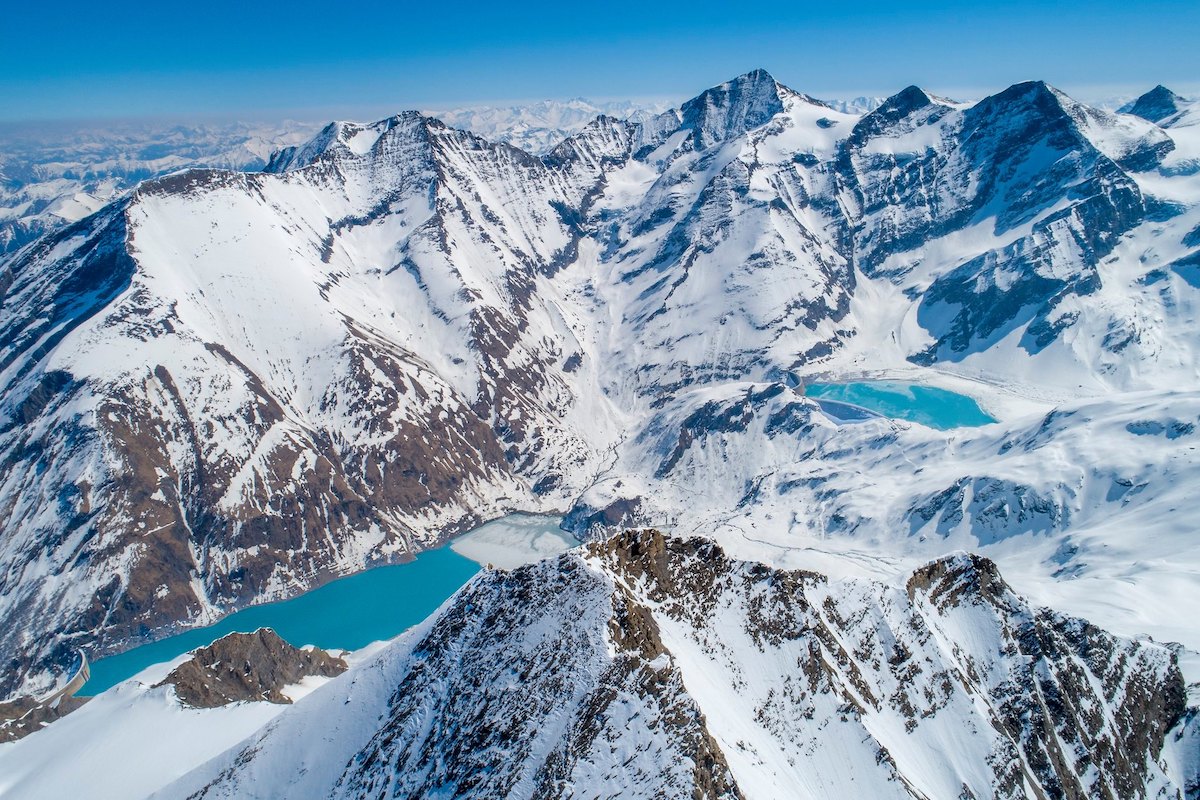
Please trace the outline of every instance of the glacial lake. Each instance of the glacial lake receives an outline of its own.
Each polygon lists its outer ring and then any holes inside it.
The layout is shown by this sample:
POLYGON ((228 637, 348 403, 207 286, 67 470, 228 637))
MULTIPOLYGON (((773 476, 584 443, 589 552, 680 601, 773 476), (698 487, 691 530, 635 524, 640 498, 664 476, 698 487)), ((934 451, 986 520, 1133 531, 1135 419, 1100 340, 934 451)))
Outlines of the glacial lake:
POLYGON ((849 421, 864 417, 857 409, 864 409, 879 415, 919 423, 939 430, 986 425, 997 421, 982 410, 974 399, 945 389, 890 381, 870 381, 872 382, 816 383, 806 386, 806 395, 832 407, 827 409, 836 417, 849 421))
POLYGON ((487 560, 507 568, 561 552, 577 544, 557 528, 561 518, 516 514, 487 523, 455 540, 449 546, 420 553, 413 562, 374 568, 338 579, 309 592, 287 600, 247 607, 210 626, 188 630, 90 663, 90 679, 77 694, 90 697, 136 675, 148 667, 171 660, 232 632, 250 633, 262 627, 272 628, 285 640, 296 646, 313 645, 330 650, 355 650, 377 641, 391 639, 423 620, 480 570, 480 562, 487 560))

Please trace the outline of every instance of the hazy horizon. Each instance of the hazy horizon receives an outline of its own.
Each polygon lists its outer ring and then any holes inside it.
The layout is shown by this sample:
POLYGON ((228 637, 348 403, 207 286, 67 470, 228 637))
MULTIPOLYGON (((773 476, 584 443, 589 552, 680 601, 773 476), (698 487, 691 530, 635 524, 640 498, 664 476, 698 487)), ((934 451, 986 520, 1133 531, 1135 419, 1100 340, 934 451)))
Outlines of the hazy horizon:
POLYGON ((291 5, 286 16, 221 0, 203 8, 157 9, 152 15, 126 2, 101 6, 69 0, 53 8, 25 5, 8 12, 7 30, 20 33, 0 48, 0 119, 7 122, 129 118, 366 117, 410 108, 435 109, 518 104, 545 99, 685 98, 751 68, 764 67, 789 86, 816 96, 888 95, 912 83, 949 96, 980 96, 1022 80, 1041 78, 1082 99, 1115 92, 1136 95, 1160 82, 1182 93, 1200 91, 1200 65, 1192 40, 1200 24, 1200 5, 1165 0, 1133 5, 1114 2, 965 4, 930 0, 900 6, 872 0, 850 6, 765 2, 733 14, 715 2, 669 3, 652 7, 618 4, 563 13, 563 6, 534 2, 519 13, 488 4, 467 2, 450 9, 393 5, 351 13, 308 1, 291 5))
MULTIPOLYGON (((338 120, 369 122, 410 110, 426 113, 526 107, 541 103, 563 103, 580 100, 597 105, 625 103, 642 107, 675 106, 722 81, 699 86, 687 94, 595 97, 580 95, 568 95, 419 104, 414 103, 391 105, 381 103, 283 108, 233 109, 119 115, 53 116, 16 119, 0 115, 0 135, 86 126, 135 127, 149 124, 190 126, 244 124, 279 124, 285 122, 315 124, 338 120)), ((1200 82, 1175 82, 1160 80, 1141 84, 1071 87, 1048 81, 1077 100, 1099 107, 1114 108, 1161 84, 1184 97, 1200 98, 1200 82)), ((785 85, 824 101, 851 101, 862 98, 887 98, 913 83, 871 90, 821 91, 797 85, 772 72, 773 76, 785 85)), ((1041 80, 1035 76, 1026 76, 1009 82, 986 87, 950 88, 919 84, 927 92, 963 102, 972 102, 1025 80, 1041 80)))

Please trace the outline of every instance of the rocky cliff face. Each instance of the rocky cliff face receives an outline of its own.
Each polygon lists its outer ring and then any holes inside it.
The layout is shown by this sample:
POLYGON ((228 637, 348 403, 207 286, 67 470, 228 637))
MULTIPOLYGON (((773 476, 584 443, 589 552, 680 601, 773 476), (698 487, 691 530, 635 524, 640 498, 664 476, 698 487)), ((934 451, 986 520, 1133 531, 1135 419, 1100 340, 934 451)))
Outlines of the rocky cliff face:
POLYGON ((1009 588, 990 561, 965 554, 948 557, 916 569, 902 586, 843 579, 733 560, 711 541, 634 531, 541 564, 482 575, 417 634, 287 711, 270 728, 161 793, 163 797, 387 796, 528 797, 584 796, 745 798, 791 796, 953 797, 1175 797, 1174 764, 1164 753, 1185 712, 1184 686, 1172 650, 1156 644, 1113 637, 1082 620, 1031 607, 1009 588))
MULTIPOLYGON (((141 688, 147 692, 168 685, 174 695, 165 702, 168 708, 212 709, 236 703, 257 703, 290 704, 296 689, 306 678, 333 678, 347 670, 345 661, 318 648, 295 648, 269 629, 261 629, 252 634, 233 633, 194 651, 188 659, 174 668, 158 683, 141 688)), ((0 704, 0 743, 19 740, 79 709, 92 698, 67 694, 43 699, 26 695, 0 704)), ((111 733, 119 734, 123 724, 119 716, 111 733)))
MULTIPOLYGON (((858 475, 880 448, 920 438, 928 460, 936 447, 917 435, 831 433, 796 386, 816 372, 930 364, 1035 385, 1037 395, 1195 387, 1197 285, 1189 282, 1200 214, 1172 132, 1137 117, 1097 113, 1042 83, 1020 84, 968 107, 909 88, 864 116, 841 113, 756 71, 712 88, 676 109, 634 123, 603 117, 541 157, 410 112, 371 124, 332 123, 306 143, 279 151, 262 174, 198 169, 148 181, 127 198, 18 252, 0 265, 0 660, 0 692, 37 690, 83 646, 95 657, 258 601, 294 594, 339 574, 398 559, 506 510, 570 510, 584 528, 661 512, 710 524, 756 504, 773 485, 812 488, 822 508, 839 479, 858 475), (753 470, 713 456, 706 442, 736 440, 753 470), (768 474, 815 456, 813 482, 768 474), (683 464, 711 475, 702 486, 683 475, 683 464)), ((956 506, 983 512, 1011 486, 966 458, 938 485, 915 485, 902 507, 928 510, 949 530, 956 506), (945 504, 929 498, 954 486, 945 504)), ((1018 517, 1040 516, 1077 486, 1069 464, 1041 477, 1018 517)), ((840 506, 825 532, 855 529, 840 506)), ((1063 512, 1049 526, 1062 535, 1076 517, 1063 512)))
POLYGON ((1140 96, 1133 102, 1121 109, 1124 113, 1129 113, 1155 123, 1160 123, 1179 112, 1186 103, 1184 99, 1161 84, 1140 96))

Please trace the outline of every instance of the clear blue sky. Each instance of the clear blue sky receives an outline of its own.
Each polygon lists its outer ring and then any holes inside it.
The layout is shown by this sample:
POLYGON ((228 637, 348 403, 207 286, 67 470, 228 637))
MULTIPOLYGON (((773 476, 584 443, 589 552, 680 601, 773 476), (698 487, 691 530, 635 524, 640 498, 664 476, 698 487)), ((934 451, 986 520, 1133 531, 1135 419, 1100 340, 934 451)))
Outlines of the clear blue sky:
POLYGON ((1200 86, 1200 0, 1095 0, 1091 2, 947 2, 940 0, 753 2, 475 2, 468 0, 375 3, 325 1, 257 5, 249 0, 157 4, 99 0, 9 3, 0 20, 0 120, 158 115, 264 115, 331 110, 381 114, 405 108, 552 98, 683 97, 759 65, 793 88, 823 95, 887 94, 911 83, 946 92, 997 89, 1027 78, 1040 78, 1080 94, 1111 87, 1148 88, 1159 81, 1191 89, 1200 86))

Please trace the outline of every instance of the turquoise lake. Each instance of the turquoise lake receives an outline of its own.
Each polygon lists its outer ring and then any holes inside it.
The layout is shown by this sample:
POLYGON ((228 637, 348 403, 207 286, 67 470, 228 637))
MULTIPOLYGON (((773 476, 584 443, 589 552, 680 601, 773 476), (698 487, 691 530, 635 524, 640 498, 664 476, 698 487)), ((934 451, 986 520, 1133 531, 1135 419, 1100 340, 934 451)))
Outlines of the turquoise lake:
POLYGON ((375 641, 393 638, 430 615, 436 608, 480 570, 479 565, 446 547, 421 553, 412 563, 379 567, 342 578, 292 599, 250 607, 237 612, 208 627, 193 629, 91 663, 91 678, 77 693, 82 696, 93 696, 133 676, 152 665, 168 661, 232 632, 252 632, 261 627, 271 627, 285 640, 297 646, 314 645, 327 649, 355 650, 375 641))
POLYGON ((918 423, 941 430, 985 425, 997 421, 982 410, 974 399, 945 389, 890 381, 815 384, 806 386, 806 394, 814 399, 856 406, 884 416, 918 423))

